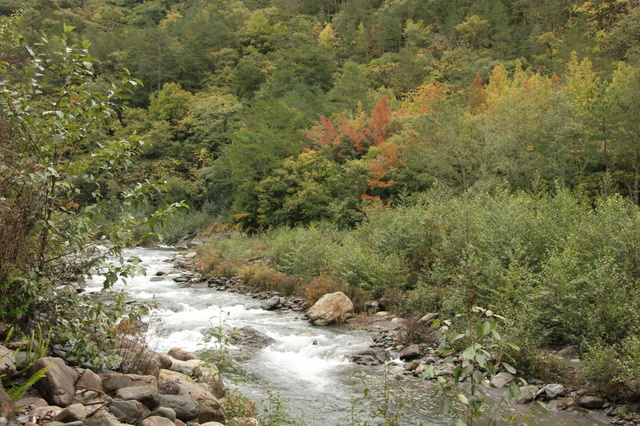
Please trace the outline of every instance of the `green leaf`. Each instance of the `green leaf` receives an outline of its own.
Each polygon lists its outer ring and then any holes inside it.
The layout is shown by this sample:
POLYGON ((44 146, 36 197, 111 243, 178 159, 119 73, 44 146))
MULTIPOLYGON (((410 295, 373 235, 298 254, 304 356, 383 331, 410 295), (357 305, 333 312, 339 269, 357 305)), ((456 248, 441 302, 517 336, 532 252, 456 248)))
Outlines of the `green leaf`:
POLYGON ((469 400, 468 399, 464 394, 459 393, 456 395, 459 401, 464 404, 467 405, 469 404, 469 400))
POLYGON ((516 370, 514 367, 509 364, 505 362, 502 363, 502 364, 507 371, 512 374, 516 374, 516 370))

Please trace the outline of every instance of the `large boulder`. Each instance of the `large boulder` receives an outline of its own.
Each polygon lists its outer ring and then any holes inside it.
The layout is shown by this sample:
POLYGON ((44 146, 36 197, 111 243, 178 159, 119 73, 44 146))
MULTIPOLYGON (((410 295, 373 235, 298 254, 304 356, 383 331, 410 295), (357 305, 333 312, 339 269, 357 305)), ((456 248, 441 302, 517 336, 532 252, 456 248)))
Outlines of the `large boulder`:
POLYGON ((198 417, 198 421, 201 423, 212 421, 224 422, 225 417, 223 407, 215 396, 189 377, 183 374, 169 370, 160 370, 159 377, 161 388, 170 389, 172 394, 187 397, 197 405, 199 410, 198 417))
POLYGON ((49 404, 61 407, 65 407, 69 405, 73 402, 75 391, 75 382, 77 379, 77 373, 72 368, 68 367, 61 358, 49 357, 45 357, 34 361, 29 373, 33 374, 47 366, 52 365, 46 372, 44 377, 35 384, 36 388, 49 404))
POLYGON ((335 293, 325 294, 307 311, 307 315, 312 324, 320 326, 344 322, 344 321, 349 313, 353 312, 354 306, 351 300, 342 292, 337 292, 335 293))

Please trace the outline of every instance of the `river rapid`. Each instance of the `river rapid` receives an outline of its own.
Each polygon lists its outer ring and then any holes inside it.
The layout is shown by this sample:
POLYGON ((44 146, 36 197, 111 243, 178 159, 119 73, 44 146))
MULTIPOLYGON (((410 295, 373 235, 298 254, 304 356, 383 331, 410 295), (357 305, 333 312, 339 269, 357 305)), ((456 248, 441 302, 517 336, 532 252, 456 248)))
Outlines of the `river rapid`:
MULTIPOLYGON (((214 348, 217 344, 216 336, 221 328, 230 331, 248 326, 274 339, 275 343, 260 349, 228 346, 232 358, 236 360, 223 376, 229 388, 256 402, 260 410, 279 405, 287 411, 293 425, 325 425, 380 424, 381 418, 373 419, 376 409, 384 410, 389 399, 385 397, 384 390, 392 390, 397 397, 388 406, 393 410, 402 404, 403 417, 398 423, 404 425, 448 425, 451 420, 438 414, 425 382, 414 379, 395 380, 394 376, 402 372, 402 365, 378 366, 359 366, 349 361, 347 356, 370 346, 372 342, 370 333, 346 327, 314 327, 302 318, 302 313, 287 311, 266 311, 259 308, 260 302, 245 295, 212 289, 200 284, 180 283, 173 280, 185 272, 175 269, 170 261, 178 251, 168 248, 139 248, 127 251, 127 256, 139 258, 146 267, 146 275, 128 279, 126 284, 118 283, 115 289, 125 289, 132 299, 140 301, 156 301, 157 307, 145 319, 149 326, 145 341, 150 348, 163 353, 175 346, 193 352, 214 348), (366 388, 368 397, 362 398, 366 388)), ((580 425, 599 425, 607 423, 603 416, 560 412, 550 412, 537 414, 538 424, 575 426, 580 425)), ((87 282, 86 292, 100 291, 100 276, 87 282)))

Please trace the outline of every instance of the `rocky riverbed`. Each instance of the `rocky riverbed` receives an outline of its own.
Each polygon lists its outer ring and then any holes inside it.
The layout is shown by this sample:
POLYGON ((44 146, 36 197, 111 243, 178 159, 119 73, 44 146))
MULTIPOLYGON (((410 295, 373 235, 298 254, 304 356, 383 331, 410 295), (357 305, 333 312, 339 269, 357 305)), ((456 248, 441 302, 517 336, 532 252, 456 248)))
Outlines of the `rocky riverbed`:
MULTIPOLYGON (((195 355, 176 347, 163 355, 129 342, 119 348, 128 374, 69 366, 61 358, 45 357, 35 362, 31 374, 44 365, 52 365, 46 375, 26 397, 15 404, 0 390, 0 423, 17 426, 42 424, 59 425, 116 425, 125 424, 149 426, 160 425, 212 425, 229 423, 250 425, 259 424, 256 418, 231 418, 224 412, 225 390, 220 373, 215 366, 198 359, 195 355)), ((442 354, 438 346, 441 337, 436 325, 448 320, 439 318, 437 313, 428 314, 417 320, 403 319, 381 309, 372 301, 368 315, 353 315, 348 305, 333 313, 334 319, 320 321, 328 324, 335 320, 342 321, 349 327, 368 331, 372 342, 369 348, 352 352, 349 357, 353 363, 368 366, 390 363, 396 366, 394 374, 396 381, 418 384, 428 382, 423 375, 429 365, 441 376, 450 376, 458 361, 442 354)), ((527 378, 528 385, 521 387, 521 404, 527 404, 534 400, 544 401, 551 410, 560 410, 606 414, 612 424, 640 424, 640 418, 630 407, 615 405, 597 395, 587 387, 573 387, 560 383, 545 383, 535 378, 527 378)), ((256 300, 256 308, 275 311, 282 310, 300 313, 301 321, 310 307, 300 297, 285 297, 273 292, 255 292, 237 277, 203 276, 194 270, 195 252, 184 252, 171 259, 171 268, 178 268, 181 272, 172 276, 174 281, 219 291, 243 293, 256 300)), ((233 343, 254 348, 268 347, 274 343, 272 338, 250 327, 243 327, 233 334, 233 343)), ((0 376, 9 384, 19 361, 14 355, 16 347, 26 342, 15 342, 7 347, 0 346, 0 376)), ((495 391, 519 379, 504 371, 486 379, 495 391)), ((570 352, 554 354, 570 363, 579 364, 570 352)), ((164 280, 165 272, 159 270, 150 282, 164 280)))

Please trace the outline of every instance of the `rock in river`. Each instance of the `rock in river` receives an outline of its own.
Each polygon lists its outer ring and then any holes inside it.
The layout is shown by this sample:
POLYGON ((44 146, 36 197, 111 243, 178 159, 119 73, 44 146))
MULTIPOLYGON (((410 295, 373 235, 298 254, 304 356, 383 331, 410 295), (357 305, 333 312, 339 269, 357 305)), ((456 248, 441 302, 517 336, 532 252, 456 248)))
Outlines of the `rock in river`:
POLYGON ((320 326, 343 322, 346 318, 347 314, 353 312, 354 306, 351 300, 342 292, 336 292, 334 293, 326 294, 319 300, 308 310, 307 315, 312 323, 320 326))

